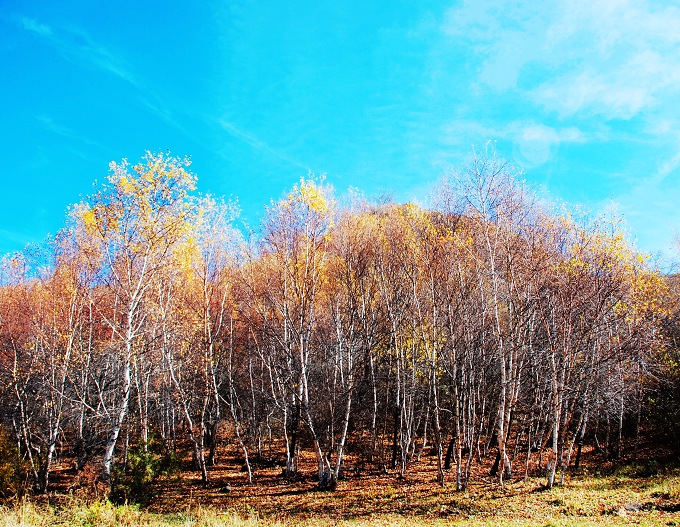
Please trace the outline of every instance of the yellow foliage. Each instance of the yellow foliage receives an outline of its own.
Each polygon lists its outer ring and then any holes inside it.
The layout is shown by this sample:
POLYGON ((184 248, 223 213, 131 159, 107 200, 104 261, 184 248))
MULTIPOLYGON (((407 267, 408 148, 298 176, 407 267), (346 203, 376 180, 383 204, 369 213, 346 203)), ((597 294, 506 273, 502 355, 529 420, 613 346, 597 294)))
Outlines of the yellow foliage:
POLYGON ((82 220, 84 225, 88 231, 95 228, 97 224, 95 214, 93 209, 89 208, 83 212, 82 216, 82 220))
POLYGON ((297 205, 301 205, 307 208, 311 212, 324 216, 328 214, 331 210, 333 205, 332 201, 328 198, 324 189, 312 180, 301 179, 299 184, 294 185, 284 201, 278 204, 279 206, 289 211, 297 205))
POLYGON ((134 192, 134 188, 132 184, 128 178, 124 176, 121 176, 119 180, 119 185, 120 187, 123 191, 124 192, 128 194, 132 194, 134 192))
POLYGON ((330 209, 330 206, 324 194, 314 182, 306 181, 301 181, 299 191, 300 196, 302 200, 312 211, 323 214, 327 213, 330 209))
POLYGON ((578 256, 572 256, 569 260, 561 262, 558 265, 559 270, 560 270, 569 276, 574 276, 579 275, 590 268, 590 265, 584 261, 578 256))
POLYGON ((176 262, 182 275, 185 276, 190 276, 193 271, 193 265, 199 258, 200 251, 196 240, 193 236, 189 236, 181 247, 176 252, 176 262))

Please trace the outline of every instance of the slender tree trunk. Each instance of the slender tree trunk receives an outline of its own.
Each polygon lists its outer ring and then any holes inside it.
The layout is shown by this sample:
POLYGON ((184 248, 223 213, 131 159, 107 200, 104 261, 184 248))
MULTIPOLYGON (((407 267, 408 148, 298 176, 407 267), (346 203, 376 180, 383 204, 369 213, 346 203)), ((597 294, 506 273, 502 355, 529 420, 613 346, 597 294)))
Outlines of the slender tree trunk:
POLYGON ((106 445, 102 465, 102 480, 106 483, 111 483, 111 474, 116 444, 127 413, 131 388, 131 368, 132 346, 132 320, 128 321, 128 337, 126 340, 126 352, 125 361, 123 365, 123 382, 121 399, 115 412, 106 445))
POLYGON ((348 386, 347 398, 345 412, 343 419, 341 436, 337 448, 337 457, 335 467, 333 473, 334 481, 335 483, 339 479, 341 470, 344 464, 344 452, 351 413, 353 388, 353 373, 349 372, 348 386))
POLYGON ((623 433, 624 411, 624 395, 622 392, 621 397, 618 418, 617 451, 617 459, 621 459, 623 451, 623 433))
POLYGON ((437 386, 436 371, 434 364, 433 363, 431 376, 432 382, 432 387, 434 410, 435 439, 437 452, 437 463, 438 473, 437 480, 440 486, 444 487, 445 477, 443 462, 443 450, 441 429, 440 420, 439 402, 437 386))
POLYGON ((550 362, 552 377, 552 418, 553 422, 552 435, 552 448, 548 470, 548 488, 553 489, 558 460, 558 449, 559 429, 561 420, 560 411, 560 400, 559 391, 557 370, 555 358, 555 350, 550 353, 550 362))

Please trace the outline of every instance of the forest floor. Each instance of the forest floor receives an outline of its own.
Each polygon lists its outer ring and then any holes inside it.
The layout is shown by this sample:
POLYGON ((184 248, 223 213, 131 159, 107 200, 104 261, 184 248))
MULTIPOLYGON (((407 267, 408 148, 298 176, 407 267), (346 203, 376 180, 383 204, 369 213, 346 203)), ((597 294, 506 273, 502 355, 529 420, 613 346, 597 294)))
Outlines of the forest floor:
MULTIPOLYGON (((147 507, 113 505, 101 499, 92 500, 94 485, 83 480, 79 490, 72 480, 69 493, 55 491, 46 496, 17 502, 0 510, 0 526, 102 525, 179 526, 329 526, 333 525, 406 526, 444 525, 497 526, 680 525, 680 467, 651 460, 637 463, 605 464, 596 470, 593 461, 587 462, 579 474, 567 474, 564 484, 545 490, 545 478, 516 479, 501 486, 479 472, 466 492, 456 492, 453 471, 443 488, 436 483, 436 460, 430 456, 410 466, 407 477, 401 479, 396 472, 353 470, 350 465, 335 491, 315 491, 313 459, 304 458, 300 471, 306 477, 293 481, 282 478, 280 467, 255 467, 253 485, 248 485, 238 457, 223 457, 209 472, 209 485, 202 486, 198 472, 183 471, 177 476, 161 479, 155 485, 155 492, 147 507)), ((63 474, 55 473, 55 489, 68 480, 69 468, 63 467, 63 474)))

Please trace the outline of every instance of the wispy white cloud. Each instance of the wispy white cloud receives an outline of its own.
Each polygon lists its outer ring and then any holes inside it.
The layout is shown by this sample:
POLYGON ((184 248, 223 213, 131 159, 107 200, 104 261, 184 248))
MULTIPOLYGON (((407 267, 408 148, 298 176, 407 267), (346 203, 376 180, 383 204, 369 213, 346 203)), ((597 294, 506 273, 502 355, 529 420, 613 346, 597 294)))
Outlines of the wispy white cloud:
POLYGON ((573 63, 558 61, 562 74, 538 87, 535 94, 543 103, 567 115, 583 111, 614 118, 629 119, 660 104, 668 94, 677 95, 680 76, 680 9, 656 2, 621 0, 598 1, 586 0, 571 0, 552 22, 546 33, 546 44, 558 57, 560 48, 570 47, 575 54, 573 63))
POLYGON ((90 137, 65 126, 58 124, 50 117, 44 114, 37 117, 38 121, 49 131, 53 133, 69 139, 75 140, 82 143, 104 149, 106 148, 101 144, 94 140, 90 137))
POLYGON ((53 34, 52 29, 49 25, 39 22, 34 19, 27 17, 21 17, 19 20, 24 29, 41 36, 46 37, 51 37, 53 34))
POLYGON ((168 105, 163 103, 156 94, 151 92, 150 90, 140 89, 141 93, 140 98, 140 104, 147 110, 166 123, 170 125, 187 137, 195 139, 194 135, 189 131, 177 116, 175 111, 168 105))
POLYGON ((582 143, 586 141, 586 137, 582 131, 575 127, 569 127, 558 129, 539 123, 529 122, 527 123, 518 123, 516 131, 514 135, 514 139, 525 162, 532 166, 542 165, 552 159, 560 145, 564 143, 582 143))
POLYGON ((473 144, 478 141, 484 143, 490 139, 500 139, 506 137, 507 131, 506 127, 498 127, 475 120, 467 120, 455 119, 443 125, 442 130, 443 134, 442 141, 447 147, 449 146, 469 148, 473 144))
POLYGON ((469 148, 475 143, 479 145, 483 144, 488 140, 503 140, 508 141, 515 145, 521 158, 517 159, 526 169, 544 164, 553 158, 561 144, 574 143, 582 143, 592 138, 577 127, 573 126, 561 127, 555 127, 533 120, 510 121, 501 126, 485 125, 475 121, 464 121, 456 120, 447 124, 444 128, 444 142, 449 145, 461 146, 469 148))
MULTIPOLYGON (((99 43, 83 28, 72 25, 68 27, 56 26, 49 26, 33 18, 23 17, 19 20, 22 27, 37 37, 46 40, 66 59, 80 65, 91 67, 122 80, 135 90, 138 104, 155 116, 178 130, 188 137, 193 137, 176 117, 175 112, 171 111, 168 105, 163 102, 157 91, 151 90, 140 76, 134 73, 133 69, 124 56, 99 43)), ((52 131, 61 135, 88 142, 87 137, 52 122, 49 117, 41 116, 40 118, 44 125, 52 131)))
POLYGON ((660 179, 665 179, 669 175, 677 171, 680 167, 680 148, 678 148, 678 152, 674 154, 671 158, 663 160, 659 165, 658 176, 659 174, 660 179))
POLYGON ((23 246, 35 241, 35 237, 25 232, 17 230, 0 229, 0 236, 6 240, 14 243, 23 246))
POLYGON ((549 2, 534 2, 522 0, 510 3, 499 0, 466 0, 445 13, 441 29, 446 36, 460 44, 468 43, 479 62, 477 69, 479 75, 477 80, 492 87, 503 90, 516 87, 523 67, 533 61, 550 59, 550 52, 545 43, 545 28, 550 25, 552 7, 549 2))
POLYGON ((538 102, 547 108, 557 110, 562 116, 570 116, 580 113, 602 116, 609 119, 630 119, 646 111, 652 111, 657 107, 664 104, 666 97, 677 95, 680 78, 680 54, 677 60, 669 62, 658 53, 647 50, 627 58, 625 62, 614 67, 587 67, 579 71, 569 71, 537 87, 532 93, 538 102))
POLYGON ((662 103, 668 95, 677 96, 680 89, 680 8, 653 1, 611 0, 572 0, 565 2, 518 2, 509 6, 501 0, 482 0, 475 2, 468 2, 447 12, 442 29, 450 37, 473 42, 480 61, 478 81, 498 89, 520 89, 547 109, 568 117, 582 112, 611 119, 629 119, 662 103), (532 69, 544 72, 532 77, 532 69))
MULTIPOLYGON (((659 0, 577 0, 509 3, 502 0, 463 0, 445 14, 440 33, 458 46, 465 46, 477 62, 468 81, 470 93, 503 101, 506 97, 516 108, 487 117, 483 125, 465 130, 511 142, 515 159, 527 168, 546 165, 557 155, 560 145, 582 143, 586 145, 580 166, 586 173, 597 174, 579 194, 591 197, 590 204, 599 208, 603 194, 617 202, 643 250, 652 251, 662 248, 668 255, 676 232, 672 228, 680 222, 680 104, 680 6, 659 0), (518 119, 522 114, 531 116, 529 120, 518 119)), ((443 133, 448 136, 460 123, 453 123, 443 133)), ((553 165, 549 172, 559 174, 559 168, 553 165)), ((561 163, 566 166, 572 161, 562 158, 561 163)), ((455 49, 452 43, 447 52, 452 53, 455 49)))
POLYGON ((310 168, 273 148, 263 141, 249 133, 245 132, 230 122, 225 119, 219 119, 219 124, 222 128, 224 130, 234 137, 245 143, 257 151, 261 152, 309 172, 313 171, 310 168))
POLYGON ((19 23, 22 28, 40 38, 46 39, 66 58, 78 64, 83 64, 93 66, 109 73, 121 79, 134 86, 139 87, 139 81, 122 57, 96 42, 87 32, 77 27, 61 27, 51 26, 30 17, 19 17, 19 23))

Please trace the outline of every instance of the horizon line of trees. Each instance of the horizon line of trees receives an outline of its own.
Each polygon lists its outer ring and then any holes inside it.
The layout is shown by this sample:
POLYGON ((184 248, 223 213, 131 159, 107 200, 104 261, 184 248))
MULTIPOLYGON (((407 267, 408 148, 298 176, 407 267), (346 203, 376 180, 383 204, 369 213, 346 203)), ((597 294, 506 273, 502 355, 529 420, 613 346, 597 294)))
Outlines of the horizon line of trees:
MULTIPOLYGON (((585 220, 541 204, 519 180, 515 169, 488 150, 442 180, 428 209, 411 204, 373 203, 356 195, 341 209, 321 180, 304 178, 268 210, 259 235, 246 240, 235 226, 237 207, 212 197, 195 195, 196 181, 187 160, 149 152, 139 164, 111 163, 109 177, 97 192, 72 208, 66 227, 36 255, 19 254, 3 259, 0 278, 0 416, 28 465, 34 490, 47 491, 55 459, 64 453, 77 457, 79 470, 89 463, 100 463, 102 480, 110 484, 116 464, 125 465, 130 444, 146 448, 154 437, 173 450, 179 441, 191 445, 195 467, 207 483, 226 421, 243 455, 248 481, 253 482, 252 460, 280 459, 288 476, 296 473, 301 449, 315 452, 319 488, 334 488, 349 454, 362 465, 393 469, 404 475, 425 452, 436 459, 438 483, 453 477, 459 490, 468 487, 474 465, 493 459, 491 473, 500 482, 520 474, 543 473, 550 488, 572 463, 578 465, 585 439, 616 456, 622 456, 626 423, 631 423, 636 442, 649 393, 663 377, 677 375, 677 312, 671 309, 674 286, 630 246, 616 220, 585 220)), ((678 409, 672 391, 664 390, 666 405, 678 409)))

